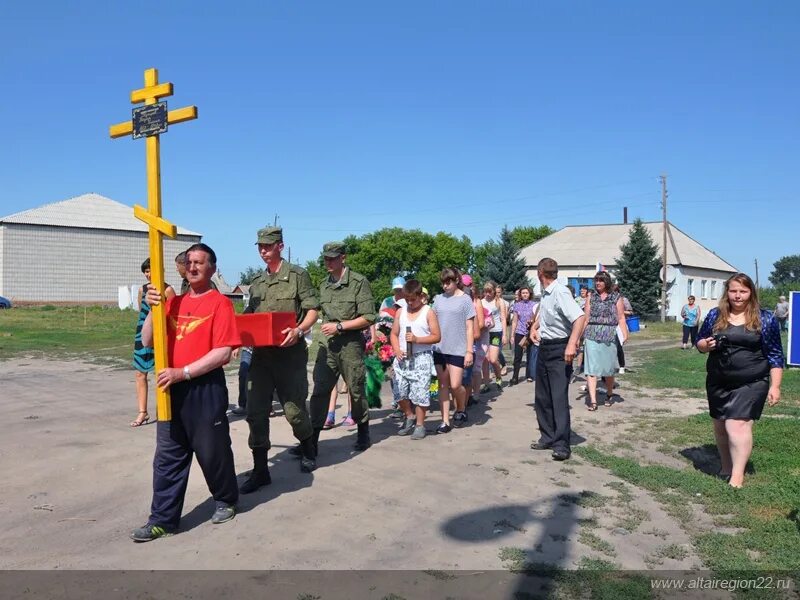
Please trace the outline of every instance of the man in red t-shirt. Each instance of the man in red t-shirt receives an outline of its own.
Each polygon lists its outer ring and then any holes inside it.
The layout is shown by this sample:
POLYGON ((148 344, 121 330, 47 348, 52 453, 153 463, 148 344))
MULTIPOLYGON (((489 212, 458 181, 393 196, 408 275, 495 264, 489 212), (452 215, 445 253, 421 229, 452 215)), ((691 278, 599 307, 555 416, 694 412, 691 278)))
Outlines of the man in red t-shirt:
MULTIPOLYGON (((153 496, 150 516, 146 525, 133 531, 130 536, 134 541, 143 542, 171 534, 179 526, 193 453, 196 457, 217 506, 211 522, 217 524, 234 519, 238 492, 227 416, 228 394, 222 366, 230 361, 232 349, 242 345, 235 323, 233 304, 211 286, 211 277, 216 269, 216 254, 206 244, 195 244, 186 251, 186 274, 191 290, 166 302, 169 366, 157 373, 156 384, 163 389, 170 389, 173 420, 157 422, 157 443, 154 461, 153 496)), ((152 312, 143 324, 142 339, 145 346, 152 346, 152 312)), ((151 284, 145 297, 151 306, 163 300, 161 294, 151 284)))

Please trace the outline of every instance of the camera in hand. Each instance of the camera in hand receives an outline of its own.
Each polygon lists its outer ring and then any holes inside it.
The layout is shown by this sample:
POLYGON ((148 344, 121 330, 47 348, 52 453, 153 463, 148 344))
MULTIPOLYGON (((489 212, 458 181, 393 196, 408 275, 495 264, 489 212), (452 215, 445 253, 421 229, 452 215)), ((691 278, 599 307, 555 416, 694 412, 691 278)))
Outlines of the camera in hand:
POLYGON ((716 349, 723 349, 727 348, 729 344, 729 340, 727 336, 723 334, 718 334, 713 336, 716 344, 716 349))

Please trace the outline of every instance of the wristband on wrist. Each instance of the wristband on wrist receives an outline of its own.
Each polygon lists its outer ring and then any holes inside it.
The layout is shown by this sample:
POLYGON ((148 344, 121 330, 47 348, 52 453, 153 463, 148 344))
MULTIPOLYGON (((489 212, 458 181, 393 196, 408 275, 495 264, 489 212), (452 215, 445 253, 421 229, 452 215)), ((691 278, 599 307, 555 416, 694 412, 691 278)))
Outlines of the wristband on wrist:
POLYGON ((187 381, 191 380, 191 374, 188 366, 184 366, 183 370, 184 378, 187 381))

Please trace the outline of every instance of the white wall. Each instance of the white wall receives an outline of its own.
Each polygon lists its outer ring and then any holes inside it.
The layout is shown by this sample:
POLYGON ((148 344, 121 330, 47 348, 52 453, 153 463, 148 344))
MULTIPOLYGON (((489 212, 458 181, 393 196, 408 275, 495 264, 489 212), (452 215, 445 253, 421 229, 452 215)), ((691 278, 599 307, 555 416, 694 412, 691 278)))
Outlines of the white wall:
MULTIPOLYGON (((0 257, 0 294, 15 301, 46 302, 106 302, 116 304, 119 286, 145 283, 140 267, 148 255, 147 233, 137 232, 6 223, 0 227, 3 237, 3 251, 0 257)), ((165 277, 169 283, 179 286, 180 281, 174 267, 174 256, 200 240, 199 236, 179 236, 175 240, 164 238, 165 277)))

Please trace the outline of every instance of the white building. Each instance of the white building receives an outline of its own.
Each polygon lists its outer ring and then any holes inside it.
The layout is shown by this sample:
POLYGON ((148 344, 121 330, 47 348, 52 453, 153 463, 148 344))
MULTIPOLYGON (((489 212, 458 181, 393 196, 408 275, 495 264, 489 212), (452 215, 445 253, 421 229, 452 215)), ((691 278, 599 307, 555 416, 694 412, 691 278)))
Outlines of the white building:
MULTIPOLYGON (((148 256, 148 226, 134 217, 133 208, 100 195, 91 193, 0 218, 0 295, 10 298, 13 302, 54 303, 117 303, 119 287, 145 283, 140 268, 142 263, 148 256)), ((180 291, 180 280, 174 268, 174 257, 193 244, 201 241, 201 234, 179 227, 176 239, 164 238, 165 278, 180 291)))
MULTIPOLYGON (((578 291, 580 285, 592 286, 598 263, 602 264, 613 276, 621 245, 628 243, 631 224, 568 226, 522 249, 520 254, 528 268, 528 278, 538 286, 535 267, 541 258, 550 257, 558 262, 560 279, 578 291)), ((736 268, 670 223, 667 228, 667 316, 678 317, 688 295, 694 295, 704 314, 718 303, 724 281, 731 275, 737 272, 736 268)), ((644 223, 659 251, 660 259, 663 246, 663 230, 662 221, 644 223)))

